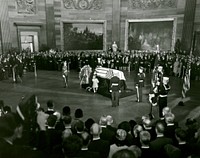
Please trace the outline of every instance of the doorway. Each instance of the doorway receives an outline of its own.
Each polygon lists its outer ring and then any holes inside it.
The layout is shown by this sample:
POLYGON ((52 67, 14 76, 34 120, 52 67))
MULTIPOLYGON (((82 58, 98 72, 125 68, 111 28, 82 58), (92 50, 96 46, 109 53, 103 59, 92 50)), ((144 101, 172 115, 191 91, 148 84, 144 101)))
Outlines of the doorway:
POLYGON ((25 50, 29 52, 32 52, 39 51, 39 45, 38 36, 38 32, 26 32, 22 31, 21 33, 20 31, 20 38, 21 46, 21 50, 25 50))

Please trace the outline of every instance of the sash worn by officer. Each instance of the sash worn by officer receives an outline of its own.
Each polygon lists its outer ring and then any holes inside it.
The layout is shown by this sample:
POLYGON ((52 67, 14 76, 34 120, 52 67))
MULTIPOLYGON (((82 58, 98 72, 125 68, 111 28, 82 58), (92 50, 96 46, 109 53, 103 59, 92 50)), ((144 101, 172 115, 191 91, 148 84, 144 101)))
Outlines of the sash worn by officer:
POLYGON ((137 95, 137 102, 142 102, 142 88, 144 87, 145 73, 143 71, 143 67, 140 67, 139 69, 139 73, 137 75, 137 81, 136 85, 137 95))
POLYGON ((119 105, 119 99, 121 90, 120 89, 120 80, 117 76, 113 76, 110 80, 110 87, 109 85, 110 89, 112 102, 112 107, 120 106, 119 105))

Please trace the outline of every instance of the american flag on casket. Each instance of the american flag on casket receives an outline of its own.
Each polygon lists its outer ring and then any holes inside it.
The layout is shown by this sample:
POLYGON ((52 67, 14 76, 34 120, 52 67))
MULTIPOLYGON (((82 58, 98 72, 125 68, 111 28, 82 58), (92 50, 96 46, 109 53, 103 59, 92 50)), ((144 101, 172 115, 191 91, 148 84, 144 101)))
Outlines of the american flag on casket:
POLYGON ((96 75, 101 78, 110 79, 114 76, 116 76, 121 80, 126 80, 123 72, 119 70, 113 69, 102 67, 97 67, 95 70, 96 75))

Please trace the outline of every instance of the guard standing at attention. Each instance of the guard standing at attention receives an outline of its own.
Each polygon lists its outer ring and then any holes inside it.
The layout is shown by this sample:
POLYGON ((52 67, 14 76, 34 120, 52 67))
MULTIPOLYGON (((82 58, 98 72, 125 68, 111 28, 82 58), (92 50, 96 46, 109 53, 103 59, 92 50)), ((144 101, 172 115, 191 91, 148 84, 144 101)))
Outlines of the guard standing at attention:
POLYGON ((159 112, 159 116, 160 118, 163 117, 162 111, 164 107, 167 107, 167 100, 168 92, 169 92, 171 88, 169 84, 169 77, 163 77, 163 81, 158 84, 158 100, 159 112))
POLYGON ((62 68, 62 77, 64 81, 64 88, 68 87, 68 70, 67 63, 65 60, 62 68))
POLYGON ((120 89, 120 79, 116 76, 114 75, 110 80, 110 87, 109 85, 110 89, 112 102, 112 107, 120 106, 119 105, 119 99, 121 90, 120 89))
POLYGON ((142 102, 142 94, 143 96, 142 91, 143 86, 144 88, 144 84, 145 76, 146 76, 144 72, 144 68, 143 67, 139 67, 139 73, 137 75, 136 89, 137 91, 137 98, 136 102, 142 102))

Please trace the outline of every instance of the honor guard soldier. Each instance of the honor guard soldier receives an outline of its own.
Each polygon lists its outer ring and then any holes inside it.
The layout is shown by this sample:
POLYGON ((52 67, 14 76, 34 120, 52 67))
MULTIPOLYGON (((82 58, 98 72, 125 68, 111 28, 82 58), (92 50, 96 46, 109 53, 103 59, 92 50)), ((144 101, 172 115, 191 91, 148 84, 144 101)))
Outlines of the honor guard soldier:
POLYGON ((142 102, 142 89, 144 86, 145 75, 144 71, 143 73, 144 69, 143 67, 139 67, 139 73, 137 75, 136 89, 137 91, 137 102, 142 102))
POLYGON ((64 88, 68 87, 68 71, 67 62, 65 61, 63 66, 62 69, 62 77, 64 81, 64 88))
POLYGON ((159 112, 159 116, 160 118, 164 116, 163 115, 162 112, 163 108, 167 107, 167 96, 170 89, 169 81, 169 77, 163 77, 163 78, 162 82, 159 83, 158 81, 158 100, 159 112))
POLYGON ((119 99, 121 90, 120 89, 120 80, 115 74, 110 80, 110 87, 109 85, 110 89, 112 102, 112 107, 120 106, 119 105, 119 99))
POLYGON ((152 86, 154 89, 155 85, 156 87, 158 83, 162 82, 163 78, 164 71, 163 70, 163 66, 161 65, 159 65, 155 67, 153 71, 152 79, 151 80, 152 86))
POLYGON ((5 57, 2 63, 4 70, 4 79, 9 79, 9 71, 10 67, 9 58, 5 57))
POLYGON ((152 88, 152 89, 149 94, 149 99, 150 107, 150 111, 149 115, 150 119, 152 119, 156 116, 153 115, 153 107, 157 106, 157 96, 158 94, 157 87, 156 87, 152 88))

